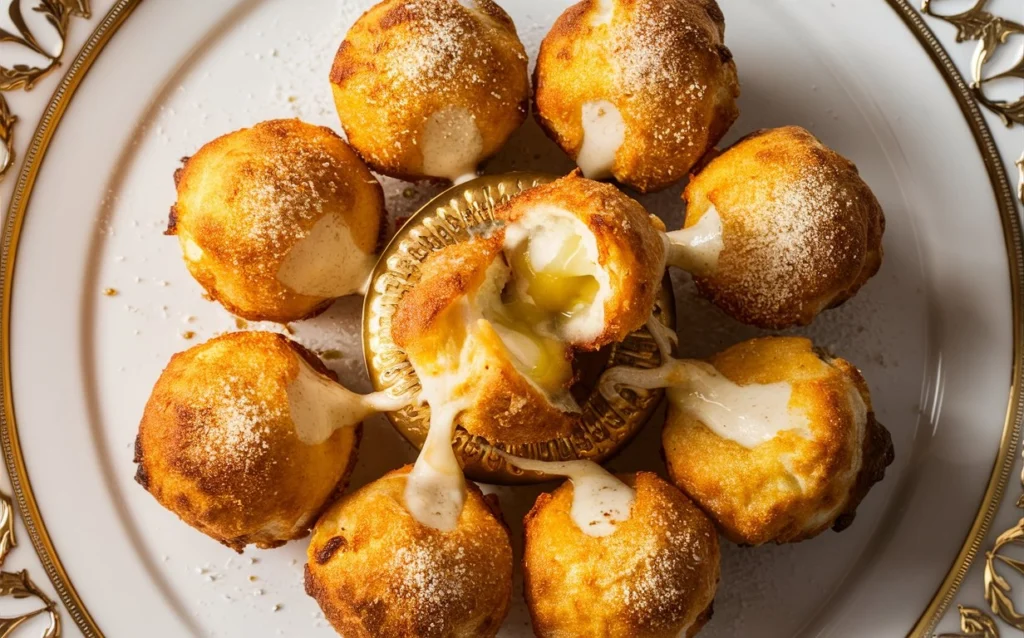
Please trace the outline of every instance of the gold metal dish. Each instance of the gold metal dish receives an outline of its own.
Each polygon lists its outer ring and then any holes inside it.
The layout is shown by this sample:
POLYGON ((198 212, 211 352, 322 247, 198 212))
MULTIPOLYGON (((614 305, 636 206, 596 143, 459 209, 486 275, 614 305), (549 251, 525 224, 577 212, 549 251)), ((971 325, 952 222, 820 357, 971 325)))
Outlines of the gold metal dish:
MULTIPOLYGON (((391 322, 401 295, 416 281, 421 264, 433 251, 468 239, 471 231, 494 223, 493 209, 527 189, 556 180, 557 176, 538 173, 510 173, 481 177, 441 193, 410 218, 385 248, 373 273, 363 312, 363 334, 364 354, 369 377, 376 390, 390 389, 397 394, 418 385, 417 376, 405 355, 391 340, 391 322)), ((592 355, 579 356, 574 364, 581 376, 572 390, 583 410, 575 428, 570 436, 515 446, 496 446, 515 456, 545 460, 589 459, 601 462, 618 452, 647 422, 662 398, 665 391, 623 390, 621 397, 610 404, 596 389, 596 381, 607 367, 624 364, 642 368, 656 367, 661 362, 657 347, 647 330, 642 328, 621 342, 592 355)), ((503 484, 537 483, 551 477, 509 466, 486 439, 471 435, 458 426, 453 444, 463 463, 467 476, 476 481, 503 484)), ((414 405, 387 415, 399 432, 417 448, 422 446, 429 424, 429 406, 414 405)), ((670 328, 675 326, 675 303, 670 281, 666 275, 656 302, 655 316, 670 328)))

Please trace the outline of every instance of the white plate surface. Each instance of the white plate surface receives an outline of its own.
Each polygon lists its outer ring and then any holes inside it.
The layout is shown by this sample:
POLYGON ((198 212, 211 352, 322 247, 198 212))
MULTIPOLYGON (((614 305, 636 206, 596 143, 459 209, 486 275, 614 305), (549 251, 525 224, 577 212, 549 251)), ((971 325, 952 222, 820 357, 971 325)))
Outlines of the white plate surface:
MULTIPOLYGON (((183 266, 175 239, 163 236, 177 161, 213 137, 267 118, 296 116, 339 129, 326 78, 334 50, 369 0, 180 1, 142 3, 103 52, 66 113, 40 172, 17 251, 12 317, 13 396, 27 470, 50 535, 72 582, 101 629, 109 636, 334 636, 301 585, 305 541, 241 557, 183 525, 133 482, 132 441, 149 390, 171 354, 236 326, 225 310, 204 300, 183 266)), ((994 461, 1006 413, 1012 345, 1008 263, 999 214, 979 150, 948 87, 906 26, 884 0, 836 3, 825 0, 724 0, 728 44, 736 56, 743 88, 742 113, 728 140, 758 128, 793 123, 805 126, 856 162, 886 210, 885 264, 855 300, 822 316, 805 334, 861 367, 869 383, 879 418, 892 431, 897 457, 884 482, 871 491, 851 529, 796 545, 747 550, 724 544, 722 582, 707 636, 903 635, 914 626, 952 562, 977 511, 994 461)), ((338 349, 345 357, 330 363, 348 385, 367 390, 360 348, 360 300, 350 297, 313 321, 295 324, 296 338, 314 349, 338 349)), ((753 334, 694 296, 685 276, 675 277, 684 352, 700 357, 753 334)), ((360 485, 415 457, 413 452, 382 418, 368 423, 353 484, 360 485)), ((571 166, 530 120, 486 171, 525 169, 564 172, 571 166)), ((517 0, 505 2, 531 55, 567 0, 517 0)), ((663 469, 658 453, 660 416, 610 466, 618 470, 663 469)), ((406 216, 439 190, 384 180, 391 217, 406 216)), ((539 488, 497 489, 519 551, 520 521, 539 488)), ((639 199, 677 228, 680 220, 679 188, 639 199)), ((519 583, 503 636, 530 635, 519 583)))

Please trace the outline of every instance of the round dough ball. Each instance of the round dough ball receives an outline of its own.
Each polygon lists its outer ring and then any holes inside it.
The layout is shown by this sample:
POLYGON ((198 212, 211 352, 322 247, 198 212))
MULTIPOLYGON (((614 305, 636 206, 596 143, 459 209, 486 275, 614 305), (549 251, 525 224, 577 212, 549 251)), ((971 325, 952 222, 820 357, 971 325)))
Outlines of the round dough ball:
POLYGON ((495 154, 525 119, 529 101, 529 83, 526 54, 511 19, 493 0, 384 0, 369 10, 352 26, 336 54, 330 76, 336 106, 349 142, 376 172, 404 179, 440 178, 454 180, 472 175, 481 162, 495 154))
POLYGON ((239 552, 249 543, 267 549, 306 535, 319 512, 343 490, 355 460, 360 427, 342 427, 317 442, 302 435, 299 411, 306 415, 311 407, 303 402, 309 383, 335 385, 334 376, 314 354, 283 336, 264 332, 229 333, 173 356, 154 387, 144 412, 135 444, 136 481, 149 491, 160 503, 196 529, 239 552))
POLYGON ((512 585, 512 552, 508 533, 494 497, 484 497, 476 486, 469 482, 467 498, 456 529, 445 533, 423 525, 411 517, 404 504, 405 478, 412 466, 405 466, 369 484, 333 505, 316 524, 308 551, 305 579, 306 592, 317 600, 327 619, 345 638, 471 638, 495 636, 509 609, 512 585))
POLYGON ((330 129, 293 120, 272 120, 222 136, 203 146, 175 175, 178 199, 171 212, 168 234, 178 235, 187 267, 199 283, 230 312, 247 319, 286 322, 312 316, 325 309, 336 298, 358 292, 367 281, 376 259, 375 252, 386 223, 382 188, 348 145, 330 129))
POLYGON ((541 494, 525 521, 524 575, 526 596, 536 636, 563 638, 601 636, 629 638, 660 638, 693 637, 710 618, 720 572, 720 554, 717 534, 711 521, 683 494, 651 472, 619 477, 636 490, 636 499, 627 520, 619 523, 612 535, 600 537, 586 535, 572 520, 573 482, 567 481, 551 494, 541 494))
POLYGON ((589 178, 611 177, 642 192, 660 190, 687 176, 690 170, 723 136, 738 116, 739 84, 731 52, 724 45, 724 17, 714 0, 583 0, 564 11, 542 43, 534 77, 536 118, 551 138, 575 160, 589 178))
POLYGON ((857 507, 873 485, 884 477, 885 469, 894 460, 890 433, 875 419, 866 383, 856 368, 844 359, 834 358, 814 349, 810 340, 800 337, 765 337, 740 343, 712 357, 709 362, 719 373, 740 386, 786 382, 792 385, 787 412, 802 419, 767 441, 750 448, 719 435, 698 419, 680 409, 676 388, 669 390, 669 406, 663 433, 664 455, 672 481, 712 517, 724 535, 734 542, 745 545, 793 542, 809 539, 831 526, 838 532, 852 523, 857 507))
POLYGON ((572 318, 559 327, 558 332, 572 346, 581 350, 595 351, 609 344, 620 342, 644 325, 650 317, 664 277, 665 249, 662 237, 664 225, 658 218, 648 213, 641 204, 611 185, 583 178, 577 170, 566 177, 528 190, 495 211, 495 218, 505 221, 505 255, 514 270, 514 276, 522 283, 533 270, 539 273, 538 281, 550 289, 545 296, 567 299, 579 293, 581 273, 596 281, 596 293, 586 306, 572 310, 572 318), (574 258, 559 271, 557 267, 542 268, 537 259, 553 264, 564 260, 563 252, 571 244, 578 244, 574 258), (516 246, 524 248, 530 264, 516 258, 516 246))
POLYGON ((714 269, 693 274, 698 290, 728 314, 745 323, 772 329, 809 324, 822 310, 837 306, 853 296, 880 268, 885 217, 879 203, 852 163, 822 144, 799 126, 760 131, 737 143, 707 165, 691 180, 683 196, 687 202, 686 228, 697 224, 708 211, 716 211, 721 218, 723 246, 714 269))

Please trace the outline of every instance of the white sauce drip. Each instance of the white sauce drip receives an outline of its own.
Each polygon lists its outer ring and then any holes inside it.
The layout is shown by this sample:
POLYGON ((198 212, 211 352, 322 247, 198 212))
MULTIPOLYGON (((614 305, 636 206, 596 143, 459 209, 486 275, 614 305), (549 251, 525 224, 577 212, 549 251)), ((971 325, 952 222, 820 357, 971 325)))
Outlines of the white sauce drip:
POLYGON ((376 261, 375 256, 367 254, 356 245, 350 229, 340 214, 332 213, 323 216, 311 229, 309 233, 292 247, 282 262, 277 274, 277 280, 298 294, 331 299, 344 296, 360 291, 368 279, 376 261))
POLYGON ((431 412, 428 434, 412 470, 408 476, 404 495, 406 508, 415 519, 422 524, 441 531, 451 531, 456 528, 466 497, 466 485, 462 468, 452 447, 456 416, 469 406, 466 399, 453 399, 454 389, 463 381, 456 375, 441 375, 434 377, 421 375, 421 399, 429 403, 431 412))
POLYGON ((579 460, 555 462, 527 459, 511 456, 499 450, 494 450, 509 463, 524 470, 569 477, 573 484, 573 500, 570 512, 571 518, 581 531, 590 536, 601 537, 612 534, 619 523, 628 520, 636 497, 635 491, 595 462, 587 460, 579 460))
POLYGON ((611 177, 617 152, 625 140, 625 124, 621 114, 615 105, 605 99, 584 103, 582 107, 582 125, 584 133, 583 141, 576 159, 577 164, 587 179, 601 179, 611 177))
POLYGON ((714 269, 717 265, 719 256, 723 248, 723 232, 720 214, 712 205, 693 226, 663 234, 667 257, 667 263, 692 273, 702 274, 714 269))
POLYGON ((483 139, 473 115, 466 109, 462 107, 449 106, 435 112, 427 119, 420 142, 423 161, 423 173, 433 177, 445 178, 457 183, 462 183, 476 177, 476 170, 483 152, 483 139))
POLYGON ((299 368, 295 377, 286 388, 290 414, 298 439, 308 445, 318 445, 324 442, 338 429, 355 426, 377 412, 398 410, 411 403, 411 396, 394 397, 382 391, 362 396, 351 391, 317 371, 300 356, 296 355, 299 368))
POLYGON ((662 365, 653 369, 640 369, 624 366, 609 369, 601 378, 599 385, 601 393, 609 398, 617 394, 617 387, 624 385, 646 389, 667 388, 669 397, 680 410, 699 420, 719 437, 734 441, 747 448, 753 448, 776 437, 782 431, 795 430, 802 436, 811 437, 807 416, 789 409, 793 385, 787 382, 739 385, 731 381, 706 362, 674 359, 667 348, 666 328, 654 318, 647 323, 662 351, 662 365))
POLYGON ((615 5, 615 0, 598 0, 597 5, 597 9, 591 19, 591 26, 596 27, 610 23, 614 15, 615 5))

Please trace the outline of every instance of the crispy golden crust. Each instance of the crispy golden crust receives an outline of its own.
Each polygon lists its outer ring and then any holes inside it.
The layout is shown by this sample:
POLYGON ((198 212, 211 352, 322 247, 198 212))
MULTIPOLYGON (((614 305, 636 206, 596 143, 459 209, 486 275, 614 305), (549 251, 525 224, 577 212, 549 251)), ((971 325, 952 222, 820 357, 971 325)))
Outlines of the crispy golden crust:
POLYGON ((300 356, 319 372, 334 377, 315 355, 280 335, 262 332, 230 333, 174 355, 154 387, 143 415, 135 445, 136 480, 162 504, 195 528, 239 552, 250 543, 266 549, 305 535, 321 510, 343 490, 354 462, 361 428, 342 428, 318 446, 300 442, 290 416, 286 388, 299 372, 300 356))
POLYGON ((541 389, 524 377, 511 361, 507 350, 489 322, 479 317, 479 310, 474 308, 476 295, 496 260, 504 264, 501 252, 502 237, 499 233, 487 239, 478 239, 450 246, 431 255, 422 267, 420 280, 401 297, 392 326, 392 336, 396 344, 404 350, 419 374, 439 375, 458 371, 464 380, 457 389, 458 394, 472 396, 470 406, 459 415, 458 423, 470 433, 491 441, 511 445, 543 441, 568 435, 572 431, 575 415, 564 413, 553 404, 541 389), (467 323, 466 314, 477 316, 467 323), (469 339, 473 343, 463 348, 469 339))
MULTIPOLYGON (((246 319, 285 322, 313 315, 329 306, 331 298, 299 293, 277 278, 290 250, 311 233, 315 225, 329 215, 340 216, 339 224, 351 233, 352 250, 363 253, 362 259, 343 254, 360 271, 370 262, 385 223, 383 192, 377 181, 348 145, 330 129, 293 120, 272 120, 222 136, 203 146, 175 175, 178 199, 172 210, 168 233, 178 235, 188 268, 212 298, 219 300, 229 311, 246 319)), ((363 276, 353 271, 353 281, 363 276)))
POLYGON ((525 533, 524 563, 525 593, 536 636, 561 638, 603 636, 657 638, 674 638, 687 628, 686 636, 694 636, 711 616, 711 609, 720 574, 718 536, 711 521, 682 493, 652 473, 642 472, 621 478, 636 488, 636 499, 628 520, 619 524, 614 534, 604 537, 586 536, 570 517, 574 488, 569 480, 551 494, 541 494, 524 521, 525 533))
POLYGON ((578 170, 554 182, 528 190, 495 210, 495 218, 514 223, 535 207, 548 206, 564 210, 580 219, 593 233, 597 241, 600 267, 608 273, 611 289, 604 306, 604 331, 590 342, 572 344, 582 350, 597 350, 610 343, 620 342, 645 324, 651 314, 664 272, 665 249, 660 233, 665 228, 660 220, 647 212, 640 203, 624 194, 613 186, 584 178, 578 170))
POLYGON ((838 531, 850 523, 857 505, 872 485, 883 477, 885 468, 894 458, 888 431, 875 420, 866 384, 854 367, 842 359, 823 358, 804 337, 766 337, 743 342, 712 357, 709 362, 727 378, 740 385, 786 381, 793 384, 789 410, 800 410, 808 417, 811 439, 793 430, 781 432, 772 440, 750 449, 718 435, 698 420, 682 412, 670 401, 663 436, 664 454, 671 479, 713 518, 724 535, 738 544, 757 545, 768 542, 797 542, 814 536, 834 525, 838 531), (853 395, 859 396, 866 407, 866 419, 858 420, 853 395))
POLYGON ((316 600, 335 629, 346 638, 470 638, 495 636, 508 611, 512 586, 512 553, 509 535, 494 499, 485 498, 474 484, 468 483, 469 494, 455 531, 441 532, 418 523, 403 506, 408 466, 392 472, 341 500, 323 515, 313 531, 305 573, 306 592, 316 600))
POLYGON ((731 52, 724 45, 724 18, 714 0, 610 0, 615 6, 610 23, 595 24, 602 3, 598 0, 584 0, 568 8, 555 23, 541 46, 534 77, 536 118, 550 137, 575 159, 583 144, 582 106, 589 102, 604 100, 616 105, 625 123, 625 139, 616 154, 612 172, 617 181, 645 192, 661 189, 685 177, 693 165, 720 140, 738 116, 739 85, 731 52))
POLYGON ((424 173, 422 137, 430 116, 451 106, 466 109, 476 123, 482 144, 478 158, 479 162, 495 154, 525 119, 529 102, 529 83, 526 54, 509 16, 492 0, 478 0, 472 9, 455 0, 384 0, 369 10, 352 26, 336 54, 330 76, 336 107, 349 141, 369 165, 380 173, 405 179, 447 177, 424 173))
POLYGON ((700 292, 739 321, 772 329, 809 324, 819 312, 849 299, 881 267, 884 213, 867 184, 861 179, 854 164, 828 148, 799 126, 755 132, 714 159, 690 181, 684 196, 687 203, 686 227, 696 224, 712 205, 722 218, 724 247, 713 272, 694 277, 700 292))

